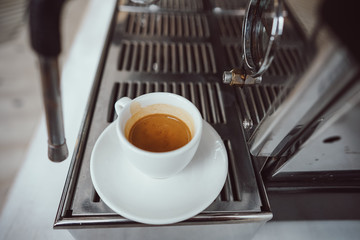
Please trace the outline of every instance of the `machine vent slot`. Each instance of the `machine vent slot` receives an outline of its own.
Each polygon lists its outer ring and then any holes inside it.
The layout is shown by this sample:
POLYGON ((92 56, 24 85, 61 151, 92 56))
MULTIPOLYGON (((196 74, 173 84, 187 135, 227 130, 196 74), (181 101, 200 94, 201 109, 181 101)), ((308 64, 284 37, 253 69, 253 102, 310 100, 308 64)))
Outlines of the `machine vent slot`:
POLYGON ((247 1, 231 0, 225 0, 227 1, 221 0, 212 0, 211 2, 213 7, 217 9, 226 10, 234 10, 245 9, 247 5, 247 1))
POLYGON ((110 96, 108 107, 107 122, 112 122, 115 117, 114 114, 115 116, 114 106, 117 99, 118 93, 120 86, 119 88, 119 83, 115 83, 112 88, 112 90, 110 96))
POLYGON ((242 52, 240 44, 228 44, 230 45, 225 45, 225 61, 226 59, 225 66, 227 66, 229 68, 233 68, 240 67, 242 62, 241 52, 242 54, 242 52))
POLYGON ((91 196, 92 194, 91 201, 95 203, 100 202, 101 199, 94 187, 92 188, 92 192, 91 196))
POLYGON ((219 25, 220 32, 220 36, 222 37, 231 38, 241 39, 242 33, 242 26, 243 18, 242 16, 234 15, 218 15, 217 17, 217 21, 219 25))
POLYGON ((127 16, 126 27, 125 31, 127 34, 139 36, 152 36, 163 37, 209 37, 210 35, 209 27, 207 19, 205 15, 199 14, 184 14, 162 13, 128 13, 127 16))
POLYGON ((184 0, 167 0, 163 1, 159 1, 159 4, 161 8, 165 9, 184 10, 191 10, 189 11, 198 10, 203 10, 203 1, 184 0))
MULTIPOLYGON (((277 51, 272 63, 268 69, 264 74, 264 77, 269 76, 290 76, 297 75, 304 71, 303 58, 299 48, 281 48, 277 51)), ((230 68, 240 67, 242 62, 241 54, 242 52, 240 44, 228 44, 224 46, 226 62, 226 68, 230 68)))
POLYGON ((273 76, 286 76, 297 75, 302 72, 304 71, 304 65, 303 67, 304 58, 303 58, 299 48, 279 48, 274 58, 273 62, 265 73, 264 76, 268 75, 273 76))
POLYGON ((132 98, 134 98, 143 94, 153 92, 168 92, 180 95, 186 98, 195 104, 206 121, 212 124, 226 124, 226 119, 222 96, 219 84, 217 83, 186 83, 182 82, 178 83, 172 82, 122 82, 113 84, 112 93, 116 93, 118 95, 114 98, 113 94, 110 95, 107 118, 107 122, 111 122, 116 118, 116 114, 114 112, 114 104, 117 99, 126 96, 132 98))
POLYGON ((234 154, 232 148, 231 142, 228 140, 224 140, 224 144, 227 151, 229 162, 229 168, 227 178, 224 186, 220 194, 217 199, 219 201, 241 201, 241 188, 239 184, 241 184, 235 179, 239 179, 237 175, 236 168, 236 163, 234 154))
POLYGON ((274 110, 273 108, 278 104, 275 104, 279 101, 280 93, 284 89, 282 86, 274 85, 262 85, 258 86, 239 88, 235 88, 237 98, 240 104, 239 105, 241 113, 243 124, 245 131, 247 139, 249 138, 256 128, 266 115, 270 109, 274 110), (253 127, 245 127, 244 124, 250 123, 253 127))
POLYGON ((118 70, 123 71, 143 72, 164 73, 216 73, 216 66, 214 54, 211 44, 207 43, 177 43, 155 42, 147 42, 123 41, 120 45, 120 49, 118 63, 118 70))
MULTIPOLYGON (((203 1, 185 0, 161 0, 152 5, 163 10, 175 10, 190 11, 203 10, 203 1)), ((125 0, 123 6, 129 6, 142 8, 143 6, 140 5, 132 2, 129 0, 125 0)))

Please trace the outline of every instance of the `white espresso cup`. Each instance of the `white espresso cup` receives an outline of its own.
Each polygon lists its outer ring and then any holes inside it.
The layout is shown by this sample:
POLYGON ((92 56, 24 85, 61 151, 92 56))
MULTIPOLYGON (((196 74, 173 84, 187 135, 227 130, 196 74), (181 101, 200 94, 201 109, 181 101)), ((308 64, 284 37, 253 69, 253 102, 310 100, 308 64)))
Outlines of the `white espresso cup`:
POLYGON ((116 123, 116 129, 118 137, 120 141, 120 146, 124 155, 138 170, 147 175, 154 178, 168 178, 178 173, 187 166, 194 156, 198 148, 202 133, 203 120, 200 113, 194 104, 185 98, 175 94, 169 93, 156 92, 142 95, 132 100, 128 97, 124 97, 118 100, 115 104, 115 110, 118 116, 116 123), (183 146, 174 150, 163 152, 153 152, 145 150, 135 146, 128 140, 129 132, 133 125, 139 120, 144 117, 153 114, 164 114, 176 117, 186 124, 190 131, 191 135, 191 140, 183 146))

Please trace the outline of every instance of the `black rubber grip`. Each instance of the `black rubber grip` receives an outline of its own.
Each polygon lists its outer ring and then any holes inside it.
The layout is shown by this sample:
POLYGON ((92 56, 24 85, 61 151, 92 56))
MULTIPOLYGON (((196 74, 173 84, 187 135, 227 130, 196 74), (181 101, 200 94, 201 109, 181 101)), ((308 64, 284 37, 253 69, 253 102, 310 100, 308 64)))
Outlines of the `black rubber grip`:
POLYGON ((60 54, 61 50, 60 18, 62 7, 65 0, 31 0, 29 7, 29 15, 30 35, 31 45, 34 50, 40 55, 48 57, 56 57, 60 54))

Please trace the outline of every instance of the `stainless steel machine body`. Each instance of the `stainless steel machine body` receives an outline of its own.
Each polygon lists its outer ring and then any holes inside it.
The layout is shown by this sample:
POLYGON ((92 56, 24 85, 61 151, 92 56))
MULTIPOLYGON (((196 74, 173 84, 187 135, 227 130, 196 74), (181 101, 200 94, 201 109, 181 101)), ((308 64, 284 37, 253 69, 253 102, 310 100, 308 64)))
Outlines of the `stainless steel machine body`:
MULTIPOLYGON (((163 239, 178 237, 185 239, 228 239, 251 238, 262 224, 270 220, 273 216, 262 177, 270 182, 278 172, 280 163, 289 163, 284 170, 292 173, 290 159, 302 158, 302 154, 311 154, 306 150, 302 151, 299 146, 305 146, 293 140, 293 147, 282 148, 274 155, 279 145, 296 126, 296 122, 282 117, 293 110, 300 117, 314 117, 309 115, 310 109, 301 108, 299 112, 297 108, 303 95, 297 96, 296 93, 314 94, 314 84, 322 88, 324 79, 320 78, 313 82, 309 78, 317 75, 310 75, 307 81, 302 80, 312 63, 308 54, 308 40, 285 4, 283 12, 284 22, 283 33, 275 57, 267 70, 263 73, 261 84, 240 88, 222 84, 222 72, 243 65, 241 32, 247 1, 225 1, 161 0, 155 4, 145 7, 126 1, 121 1, 115 10, 113 23, 109 29, 108 44, 104 48, 102 63, 99 67, 78 141, 72 160, 54 226, 55 229, 67 229, 78 239, 122 239, 131 238, 135 233, 137 237, 163 239), (223 139, 229 158, 229 167, 228 176, 224 187, 217 199, 205 210, 197 216, 180 223, 164 226, 152 226, 136 223, 114 213, 98 196, 91 183, 89 167, 91 152, 100 133, 116 118, 113 107, 116 100, 124 96, 134 98, 142 94, 157 91, 172 92, 183 96, 192 101, 199 109, 204 119, 214 127, 223 139), (278 140, 268 151, 266 147, 272 144, 271 140, 278 140), (261 176, 261 170, 265 171, 266 175, 261 176)), ((330 108, 324 112, 323 119, 329 119, 316 125, 317 133, 305 139, 309 145, 323 138, 329 123, 356 122, 358 114, 353 118, 343 119, 347 112, 357 108, 359 101, 355 86, 352 91, 342 96, 343 102, 350 102, 348 106, 340 111, 330 108)), ((344 71, 350 75, 343 84, 351 83, 355 72, 347 71, 353 65, 344 62, 344 71)), ((332 46, 331 42, 319 57, 328 57, 332 46)), ((336 135, 329 134, 328 142, 337 142, 336 135)), ((319 99, 312 100, 312 106, 320 99, 323 95, 319 95, 319 99)), ((334 65, 338 64, 340 59, 334 58, 334 65)), ((316 61, 315 54, 310 57, 316 61)), ((325 90, 324 96, 329 96, 325 90)))
MULTIPOLYGON (((337 36, 332 28, 323 21, 318 20, 314 28, 306 34, 307 43, 306 52, 308 65, 305 72, 296 78, 290 79, 284 86, 286 90, 279 99, 277 105, 268 110, 267 114, 249 138, 250 152, 255 157, 263 157, 267 158, 262 174, 267 178, 276 177, 282 175, 289 181, 293 177, 300 176, 302 172, 307 174, 311 173, 318 178, 331 175, 334 180, 334 174, 343 175, 348 180, 357 182, 359 178, 355 175, 360 173, 360 164, 359 157, 360 143, 359 127, 356 122, 360 121, 360 116, 357 109, 359 104, 358 100, 360 92, 359 83, 359 63, 352 51, 342 40, 343 36, 337 36)), ((329 11, 341 14, 342 10, 334 11, 330 9, 329 11)), ((351 29, 351 25, 342 27, 351 29)))
POLYGON ((104 66, 100 66, 98 83, 95 83, 88 110, 79 138, 79 144, 74 155, 55 224, 55 228, 67 228, 78 237, 84 236, 97 238, 95 234, 88 234, 90 228, 100 228, 90 232, 106 235, 117 232, 145 232, 158 235, 177 234, 191 238, 211 237, 215 239, 219 237, 220 229, 228 229, 227 234, 229 238, 248 237, 252 236, 260 226, 272 217, 262 182, 254 168, 245 141, 238 109, 238 104, 232 87, 221 84, 221 77, 225 61, 239 61, 238 51, 243 11, 222 10, 216 11, 216 2, 186 1, 160 1, 156 7, 145 8, 129 3, 121 3, 115 13, 114 22, 109 35, 109 45, 104 51, 104 66), (219 133, 223 139, 229 155, 229 172, 225 186, 218 198, 202 213, 186 221, 169 226, 148 226, 131 221, 113 212, 99 197, 92 186, 89 169, 90 155, 96 140, 103 130, 113 121, 115 116, 113 108, 115 101, 122 96, 133 98, 139 95, 155 91, 165 91, 179 94, 191 100, 200 110, 204 119, 210 123, 219 133), (223 24, 229 21, 235 24, 230 30, 223 24), (212 28, 215 23, 220 28, 212 28))

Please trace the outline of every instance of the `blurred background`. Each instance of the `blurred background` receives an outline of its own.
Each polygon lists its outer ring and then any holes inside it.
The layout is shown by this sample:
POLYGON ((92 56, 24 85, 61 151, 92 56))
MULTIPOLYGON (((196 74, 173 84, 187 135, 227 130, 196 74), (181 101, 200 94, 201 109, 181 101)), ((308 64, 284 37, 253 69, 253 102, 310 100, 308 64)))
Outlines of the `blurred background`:
MULTIPOLYGON (((28 31, 28 11, 27 13, 28 0, 0 0, 0 214, 3 207, 14 180, 23 162, 26 157, 26 153, 32 137, 42 116, 43 111, 40 78, 39 72, 37 66, 37 59, 30 46, 28 31)), ((86 8, 89 0, 67 0, 62 13, 62 53, 60 59, 60 64, 61 68, 66 59, 86 8)))

